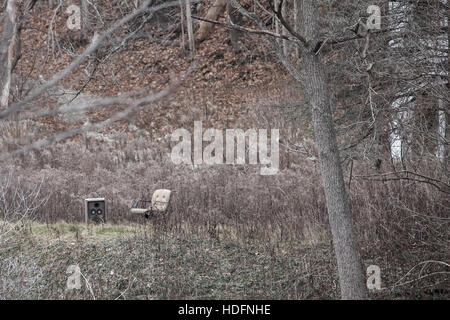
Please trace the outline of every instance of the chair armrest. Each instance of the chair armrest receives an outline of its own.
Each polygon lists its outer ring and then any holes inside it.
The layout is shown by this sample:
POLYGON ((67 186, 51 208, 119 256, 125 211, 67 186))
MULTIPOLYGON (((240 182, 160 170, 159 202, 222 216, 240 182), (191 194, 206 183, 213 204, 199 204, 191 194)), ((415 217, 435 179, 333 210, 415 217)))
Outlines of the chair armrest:
POLYGON ((151 209, 145 208, 133 208, 129 211, 133 214, 143 215, 151 211, 151 209))

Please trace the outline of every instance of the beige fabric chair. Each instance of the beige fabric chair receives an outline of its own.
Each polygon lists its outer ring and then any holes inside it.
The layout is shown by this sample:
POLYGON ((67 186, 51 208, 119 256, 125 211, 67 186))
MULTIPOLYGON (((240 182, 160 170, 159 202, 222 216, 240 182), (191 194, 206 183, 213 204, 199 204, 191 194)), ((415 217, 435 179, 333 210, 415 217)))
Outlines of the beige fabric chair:
POLYGON ((154 192, 152 198, 152 207, 154 211, 164 212, 167 210, 169 203, 170 199, 171 191, 167 189, 159 189, 154 192))
POLYGON ((144 215, 147 219, 151 215, 155 213, 163 214, 166 212, 170 202, 171 190, 165 189, 159 189, 154 191, 151 201, 141 200, 137 201, 135 205, 131 209, 131 214, 144 215), (137 208, 142 203, 150 203, 150 206, 146 208, 137 208))

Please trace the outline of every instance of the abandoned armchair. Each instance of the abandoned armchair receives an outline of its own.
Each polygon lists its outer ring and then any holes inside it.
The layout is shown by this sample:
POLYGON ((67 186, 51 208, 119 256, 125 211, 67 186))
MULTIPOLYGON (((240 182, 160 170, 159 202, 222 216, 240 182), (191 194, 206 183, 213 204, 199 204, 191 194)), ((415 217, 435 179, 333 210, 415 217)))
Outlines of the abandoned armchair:
POLYGON ((131 214, 142 215, 146 218, 149 218, 155 214, 165 214, 169 206, 170 198, 171 194, 171 190, 165 189, 159 189, 154 191, 153 195, 151 200, 140 200, 136 201, 130 210, 131 214))

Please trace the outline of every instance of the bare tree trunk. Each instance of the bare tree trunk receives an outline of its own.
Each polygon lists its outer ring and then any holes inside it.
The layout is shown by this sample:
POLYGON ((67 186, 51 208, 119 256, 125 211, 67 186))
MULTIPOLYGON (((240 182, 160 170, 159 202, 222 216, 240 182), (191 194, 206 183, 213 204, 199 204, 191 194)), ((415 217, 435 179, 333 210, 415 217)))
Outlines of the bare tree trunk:
MULTIPOLYGON (((294 27, 296 32, 298 33, 302 33, 299 28, 300 23, 299 18, 299 14, 301 11, 301 4, 299 0, 294 0, 294 27)), ((300 52, 298 46, 295 46, 295 56, 297 59, 300 55, 300 52)))
POLYGON ((0 40, 0 109, 6 108, 8 104, 11 82, 11 71, 13 60, 13 50, 16 38, 17 29, 16 16, 17 5, 16 0, 8 0, 5 12, 2 17, 2 32, 0 40))
POLYGON ((445 103, 442 98, 439 98, 438 101, 439 104, 438 109, 438 146, 437 155, 442 167, 445 168, 446 163, 446 153, 447 155, 446 148, 446 139, 447 123, 445 103))
MULTIPOLYGON (((242 32, 237 30, 231 29, 230 30, 230 37, 231 43, 235 52, 239 52, 241 48, 240 47, 239 41, 242 36, 242 32)), ((239 25, 241 21, 240 16, 236 9, 232 7, 230 3, 228 1, 226 8, 228 16, 229 19, 232 24, 239 25)))
MULTIPOLYGON (((442 101, 443 113, 442 117, 445 124, 444 135, 443 157, 442 166, 442 171, 447 172, 448 161, 449 151, 448 145, 449 145, 448 141, 450 137, 450 124, 449 126, 450 118, 448 98, 447 101, 442 101)), ((448 91, 446 92, 450 92, 450 54, 449 50, 450 46, 450 7, 447 2, 447 12, 446 16, 447 30, 447 47, 446 45, 447 53, 447 67, 446 65, 447 82, 446 86, 448 91)))
MULTIPOLYGON (((225 10, 225 5, 227 4, 227 0, 216 0, 212 6, 209 9, 205 17, 206 18, 210 20, 217 20, 218 16, 225 10)), ((211 31, 214 26, 214 24, 208 22, 202 21, 199 28, 198 33, 198 41, 204 41, 207 37, 211 31)))
POLYGON ((185 48, 185 27, 184 20, 185 15, 184 10, 184 5, 183 0, 179 0, 180 2, 181 20, 181 40, 180 45, 181 43, 181 49, 184 50, 185 48))
POLYGON ((89 17, 88 4, 87 0, 81 0, 81 4, 82 24, 82 34, 84 39, 87 40, 89 39, 90 24, 89 17))
MULTIPOLYGON (((412 116, 413 95, 408 95, 407 89, 401 89, 398 93, 399 98, 395 98, 391 105, 392 114, 390 142, 391 156, 393 163, 400 163, 404 165, 403 161, 405 157, 406 148, 409 142, 407 137, 401 128, 412 116)), ((406 2, 394 1, 388 1, 390 21, 390 26, 393 31, 393 38, 389 43, 389 49, 404 48, 404 41, 403 37, 409 20, 408 13, 410 4, 406 2)))
MULTIPOLYGON (((449 155, 448 143, 448 139, 450 139, 450 124, 449 126, 450 118, 449 105, 448 100, 444 102, 445 112, 445 118, 446 128, 445 133, 446 145, 444 149, 444 155, 443 172, 447 172, 448 161, 449 155)), ((446 17, 447 23, 447 68, 447 87, 449 93, 450 91, 450 50, 449 52, 450 44, 450 6, 447 4, 447 13, 446 17)))
POLYGON ((193 22, 191 14, 191 7, 190 0, 185 0, 186 2, 186 16, 187 28, 188 34, 189 48, 192 54, 196 53, 195 52, 195 41, 193 31, 193 22))
MULTIPOLYGON (((321 55, 309 50, 305 50, 304 57, 305 78, 309 80, 304 83, 308 93, 312 112, 315 137, 319 155, 322 177, 330 223, 333 237, 333 243, 337 260, 342 299, 367 299, 365 279, 346 193, 333 121, 325 69, 321 55)), ((305 32, 304 36, 308 40, 318 42, 318 30, 314 0, 302 0, 302 28, 305 32)))
MULTIPOLYGON (((287 0, 285 0, 284 2, 283 0, 281 11, 282 15, 287 22, 289 23, 288 15, 287 12, 288 12, 287 7, 287 0)), ((288 40, 284 39, 282 41, 283 52, 285 56, 288 56, 289 52, 289 48, 288 47, 289 43, 288 40)), ((284 35, 288 35, 288 31, 287 30, 283 25, 282 30, 282 34, 284 35)))
MULTIPOLYGON (((274 16, 275 28, 275 32, 276 34, 280 34, 280 23, 277 18, 277 17, 274 16)), ((279 11, 279 6, 280 0, 274 0, 274 6, 275 10, 279 11)), ((281 40, 277 39, 277 42, 280 43, 280 41, 281 40)))

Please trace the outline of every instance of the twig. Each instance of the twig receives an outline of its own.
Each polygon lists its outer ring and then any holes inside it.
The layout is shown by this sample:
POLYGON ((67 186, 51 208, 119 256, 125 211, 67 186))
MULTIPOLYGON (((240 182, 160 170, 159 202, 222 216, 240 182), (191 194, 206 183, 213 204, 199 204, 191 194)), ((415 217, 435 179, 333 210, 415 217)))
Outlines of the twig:
POLYGON ((192 18, 198 20, 208 22, 214 24, 223 26, 227 28, 250 33, 255 34, 264 35, 268 35, 274 37, 296 42, 297 40, 291 37, 266 30, 257 30, 244 27, 231 23, 232 24, 225 23, 196 16, 192 16, 192 18))
POLYGON ((355 175, 355 179, 356 178, 364 179, 374 181, 383 181, 381 182, 400 180, 406 180, 426 183, 431 185, 435 187, 440 191, 446 193, 450 193, 450 185, 442 181, 429 177, 413 172, 406 170, 400 170, 402 171, 367 175, 355 175), (409 177, 408 175, 416 176, 426 180, 416 179, 418 178, 409 177), (385 177, 390 175, 396 175, 396 177, 385 177), (401 174, 405 174, 407 176, 398 176, 401 174), (442 187, 438 184, 441 184, 445 187, 442 187))
POLYGON ((450 264, 443 262, 444 261, 426 260, 428 261, 423 261, 419 263, 414 266, 402 277, 390 288, 393 289, 397 286, 399 286, 407 284, 424 278, 427 277, 438 274, 450 274, 450 272, 444 272, 446 271, 432 273, 424 276, 419 277, 419 278, 408 281, 400 284, 399 283, 405 278, 417 267, 424 264, 433 263, 441 264, 450 268, 450 264))
POLYGON ((96 300, 96 298, 93 291, 92 287, 87 279, 81 271, 80 272, 80 273, 84 279, 86 283, 86 285, 90 292, 94 300, 96 300))

